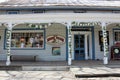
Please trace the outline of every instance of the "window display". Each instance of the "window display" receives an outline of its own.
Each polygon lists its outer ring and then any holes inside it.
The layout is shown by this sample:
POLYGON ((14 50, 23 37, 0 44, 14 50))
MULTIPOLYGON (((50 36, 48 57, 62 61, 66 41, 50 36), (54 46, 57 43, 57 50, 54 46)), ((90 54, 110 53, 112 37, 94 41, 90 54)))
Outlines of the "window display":
POLYGON ((120 41, 120 31, 115 31, 114 36, 115 43, 117 41, 120 41))
POLYGON ((38 30, 40 31, 36 30, 26 30, 20 31, 22 30, 18 31, 20 30, 13 30, 12 32, 11 43, 11 47, 14 48, 40 48, 40 49, 44 48, 44 30, 38 30))

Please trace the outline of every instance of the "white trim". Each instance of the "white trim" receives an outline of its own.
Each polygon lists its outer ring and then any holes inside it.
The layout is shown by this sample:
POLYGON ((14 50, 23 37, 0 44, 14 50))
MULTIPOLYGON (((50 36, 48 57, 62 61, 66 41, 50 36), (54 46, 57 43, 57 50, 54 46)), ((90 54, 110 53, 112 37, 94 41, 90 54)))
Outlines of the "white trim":
POLYGON ((65 22, 71 22, 75 21, 80 22, 108 22, 119 23, 120 21, 120 14, 106 13, 107 14, 97 13, 46 13, 44 14, 25 14, 9 15, 0 15, 0 23, 12 22, 13 23, 44 23, 44 22, 48 23, 55 22, 59 22, 59 23, 64 21, 65 22))
POLYGON ((92 49, 93 51, 92 47, 93 49, 92 43, 93 45, 92 40, 92 36, 90 32, 89 37, 89 59, 92 59, 92 54, 93 56, 92 49))
POLYGON ((88 60, 88 47, 87 38, 88 34, 85 34, 85 60, 88 60))
POLYGON ((72 37, 71 32, 71 23, 69 21, 67 24, 68 36, 68 65, 71 65, 72 64, 72 45, 71 40, 72 42, 72 39, 71 35, 72 37), (70 44, 71 46, 69 46, 70 44))
POLYGON ((106 27, 106 23, 105 22, 101 22, 102 29, 103 39, 104 52, 103 64, 108 64, 108 47, 107 38, 106 27))
POLYGON ((6 65, 9 66, 11 63, 10 59, 11 51, 11 35, 13 26, 12 23, 8 23, 7 26, 8 32, 7 30, 7 35, 9 35, 7 38, 7 47, 8 45, 6 53, 7 55, 6 65))

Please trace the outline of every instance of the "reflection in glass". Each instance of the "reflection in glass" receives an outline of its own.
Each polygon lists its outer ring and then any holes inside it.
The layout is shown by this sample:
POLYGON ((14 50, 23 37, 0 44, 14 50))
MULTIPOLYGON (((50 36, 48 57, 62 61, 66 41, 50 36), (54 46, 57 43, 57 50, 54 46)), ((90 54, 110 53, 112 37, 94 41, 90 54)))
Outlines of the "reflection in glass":
POLYGON ((44 36, 43 32, 13 32, 12 35, 11 43, 11 47, 18 48, 43 48, 44 46, 44 37, 42 36, 44 36))
POLYGON ((75 35, 74 42, 75 40, 75 59, 81 59, 85 58, 85 49, 84 51, 85 43, 85 36, 83 35, 75 35))
POLYGON ((79 40, 75 40, 75 48, 79 48, 79 40))
POLYGON ((115 32, 114 37, 115 41, 120 41, 120 32, 115 32))
POLYGON ((80 50, 80 53, 85 53, 84 50, 80 50))
POLYGON ((75 53, 79 53, 79 50, 75 50, 75 53))

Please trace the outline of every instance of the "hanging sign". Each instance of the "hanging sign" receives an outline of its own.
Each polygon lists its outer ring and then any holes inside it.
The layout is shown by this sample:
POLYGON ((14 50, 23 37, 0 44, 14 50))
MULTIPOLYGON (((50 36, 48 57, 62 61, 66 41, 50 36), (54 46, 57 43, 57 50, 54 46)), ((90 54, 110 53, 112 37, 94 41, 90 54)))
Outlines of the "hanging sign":
POLYGON ((65 43, 65 38, 59 35, 51 35, 53 36, 48 36, 47 39, 47 43, 53 45, 60 45, 65 43))

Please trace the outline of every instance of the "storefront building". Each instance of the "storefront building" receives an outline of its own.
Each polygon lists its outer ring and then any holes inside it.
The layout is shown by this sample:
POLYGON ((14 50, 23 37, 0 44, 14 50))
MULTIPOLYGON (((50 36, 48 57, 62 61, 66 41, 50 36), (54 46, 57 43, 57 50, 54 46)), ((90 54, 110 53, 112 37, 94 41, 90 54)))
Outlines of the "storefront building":
POLYGON ((111 58, 111 47, 115 42, 119 42, 120 40, 120 9, 119 11, 120 6, 118 6, 117 3, 115 8, 113 3, 112 7, 110 4, 110 8, 106 6, 101 5, 103 6, 96 7, 92 5, 88 5, 92 7, 90 7, 83 6, 77 5, 77 4, 73 6, 70 2, 66 4, 71 6, 69 7, 64 4, 58 6, 59 3, 54 4, 50 3, 46 4, 48 2, 44 3, 40 3, 40 5, 33 5, 38 2, 28 3, 32 5, 28 6, 24 4, 23 5, 23 6, 19 5, 17 2, 13 4, 8 1, 9 2, 3 3, 1 3, 0 14, 0 45, 1 43, 0 50, 0 61, 5 61, 7 60, 9 66, 11 60, 24 60, 24 55, 34 55, 35 62, 36 61, 68 61, 69 66, 70 65, 72 64, 72 60, 104 60, 104 64, 108 64, 108 60, 112 59, 111 58), (13 58, 14 55, 19 55, 17 56, 13 58), (17 57, 21 55, 22 57, 17 57), (15 7, 13 6, 18 5, 15 7))

